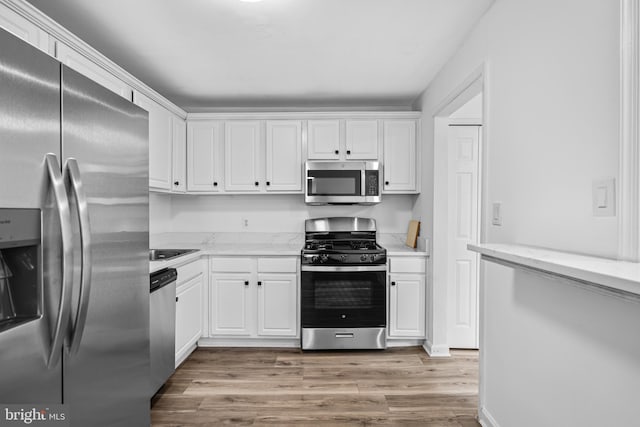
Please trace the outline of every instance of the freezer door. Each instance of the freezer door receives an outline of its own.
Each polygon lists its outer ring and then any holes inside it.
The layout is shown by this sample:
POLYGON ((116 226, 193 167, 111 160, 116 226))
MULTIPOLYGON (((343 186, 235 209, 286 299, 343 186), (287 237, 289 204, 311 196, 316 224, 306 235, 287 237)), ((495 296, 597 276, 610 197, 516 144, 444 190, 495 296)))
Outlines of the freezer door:
POLYGON ((91 265, 90 275, 84 289, 80 290, 83 264, 76 261, 75 284, 72 300, 71 324, 80 327, 84 322, 75 320, 87 309, 82 336, 70 329, 65 356, 64 401, 68 406, 73 425, 82 426, 149 426, 149 353, 148 186, 148 117, 145 111, 63 65, 62 72, 62 157, 66 165, 62 167, 68 177, 69 193, 73 194, 71 181, 80 179, 88 210, 88 219, 83 220, 77 215, 78 199, 70 196, 75 234, 75 260, 82 259, 83 242, 79 233, 80 228, 89 226, 91 237, 90 246, 83 249, 90 251, 91 265), (74 162, 78 165, 77 177, 70 173, 74 162))
POLYGON ((32 249, 25 248, 21 253, 6 248, 1 251, 7 268, 2 268, 5 285, 13 287, 13 299, 22 291, 30 294, 29 287, 36 286, 35 301, 38 315, 35 319, 17 324, 0 326, 0 403, 60 403, 62 399, 62 374, 60 361, 47 368, 60 299, 61 273, 60 226, 52 193, 52 185, 45 162, 45 154, 54 153, 59 159, 60 145, 60 63, 1 29, 0 30, 0 208, 10 208, 0 220, 1 227, 8 237, 18 235, 10 228, 21 219, 27 221, 27 216, 20 214, 15 222, 8 212, 28 208, 37 216, 23 232, 40 236, 38 244, 32 249))

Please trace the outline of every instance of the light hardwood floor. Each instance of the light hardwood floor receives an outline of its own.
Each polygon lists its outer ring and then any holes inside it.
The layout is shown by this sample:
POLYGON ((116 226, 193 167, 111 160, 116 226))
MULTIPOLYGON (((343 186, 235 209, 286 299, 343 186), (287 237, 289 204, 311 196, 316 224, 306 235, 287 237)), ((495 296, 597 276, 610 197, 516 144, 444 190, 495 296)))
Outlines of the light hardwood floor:
POLYGON ((451 358, 431 358, 419 347, 389 349, 384 351, 306 352, 296 349, 231 348, 217 349, 198 349, 182 364, 152 401, 152 426, 207 426, 230 425, 263 426, 451 426, 464 427, 477 426, 478 351, 457 350, 451 358))

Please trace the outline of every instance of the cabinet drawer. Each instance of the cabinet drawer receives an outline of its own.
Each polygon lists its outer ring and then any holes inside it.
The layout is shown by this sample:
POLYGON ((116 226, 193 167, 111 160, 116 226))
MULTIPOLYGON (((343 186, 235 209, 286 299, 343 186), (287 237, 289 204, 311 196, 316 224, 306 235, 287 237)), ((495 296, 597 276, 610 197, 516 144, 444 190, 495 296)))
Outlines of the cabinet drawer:
POLYGON ((236 257, 221 258, 219 257, 211 257, 211 271, 216 273, 221 272, 239 272, 243 273, 252 271, 252 258, 236 257))
POLYGON ((184 265, 177 268, 178 277, 177 278, 177 285, 178 287, 203 272, 202 263, 200 259, 192 262, 184 265))
POLYGON ((391 273, 424 273, 426 270, 426 260, 423 258, 414 257, 416 258, 408 257, 395 257, 389 259, 389 265, 391 273))
POLYGON ((258 273, 269 273, 273 272, 280 273, 297 273, 297 266, 299 262, 299 259, 295 257, 277 257, 273 258, 258 258, 258 273))

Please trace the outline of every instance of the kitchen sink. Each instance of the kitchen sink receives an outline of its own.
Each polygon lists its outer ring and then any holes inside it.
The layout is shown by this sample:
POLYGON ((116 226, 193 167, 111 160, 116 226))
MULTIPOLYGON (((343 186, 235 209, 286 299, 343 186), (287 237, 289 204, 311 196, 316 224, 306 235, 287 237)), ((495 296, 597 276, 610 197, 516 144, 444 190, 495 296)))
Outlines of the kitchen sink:
POLYGON ((191 253, 195 252, 199 249, 149 249, 149 260, 152 261, 168 260, 182 256, 191 253))

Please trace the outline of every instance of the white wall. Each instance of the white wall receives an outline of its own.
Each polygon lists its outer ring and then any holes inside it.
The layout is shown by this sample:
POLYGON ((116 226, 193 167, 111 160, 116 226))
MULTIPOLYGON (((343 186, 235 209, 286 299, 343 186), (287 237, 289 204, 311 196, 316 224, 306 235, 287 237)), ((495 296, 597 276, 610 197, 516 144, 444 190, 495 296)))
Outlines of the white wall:
MULTIPOLYGON (((448 217, 441 190, 446 169, 441 167, 445 150, 434 141, 434 117, 445 100, 461 89, 460 85, 479 68, 484 68, 484 167, 486 172, 483 196, 483 221, 484 241, 526 244, 613 258, 617 251, 617 221, 615 217, 604 218, 592 216, 592 181, 607 177, 618 177, 619 67, 619 3, 614 0, 497 0, 416 103, 416 107, 423 112, 423 192, 417 200, 414 216, 422 220, 426 237, 432 239, 434 248, 430 268, 434 273, 429 283, 429 302, 428 338, 434 346, 447 347, 445 299, 448 280, 435 269, 447 252, 441 248, 447 234, 433 224, 433 217, 448 217), (490 225, 490 210, 492 201, 502 201, 503 225, 499 227, 490 225), (432 184, 437 172, 440 184, 434 191, 432 184)), ((570 365, 562 383, 553 378, 554 371, 541 372, 539 381, 511 384, 510 396, 495 392, 505 386, 506 376, 482 375, 483 385, 495 381, 481 397, 489 410, 495 409, 498 425, 526 425, 513 420, 518 416, 525 417, 531 425, 557 425, 547 421, 557 415, 558 404, 554 398, 576 392, 575 401, 587 402, 590 389, 565 385, 570 379, 582 385, 587 371, 575 372, 570 365), (561 389, 549 394, 549 387, 561 389)), ((565 339, 571 352, 577 355, 601 345, 597 337, 582 330, 576 339, 575 328, 567 328, 547 342, 542 331, 523 330, 507 343, 511 347, 530 348, 532 335, 542 347, 565 339)), ((569 293, 556 294, 528 292, 529 303, 540 307, 556 296, 565 309, 565 319, 586 317, 584 307, 569 293)), ((497 275, 490 269, 481 283, 499 294, 520 285, 518 276, 497 275)), ((489 327, 480 349, 488 363, 502 361, 501 347, 492 347, 504 330, 489 327)), ((505 298, 502 306, 496 306, 502 321, 520 323, 525 315, 512 298, 505 298)), ((552 362, 554 354, 521 352, 514 366, 523 367, 552 362)), ((600 405, 580 408, 587 413, 606 409, 615 421, 616 394, 604 395, 600 405)), ((608 371, 608 360, 596 360, 591 369, 608 371)), ((615 381, 625 388, 630 384, 618 374, 615 381)), ((532 322, 527 326, 545 328, 543 323, 532 322)), ((607 310, 613 310, 612 305, 603 303, 607 310)), ((487 313, 481 313, 483 323, 487 313)))
MULTIPOLYGON (((423 188, 428 188, 433 181, 433 111, 469 75, 483 63, 487 63, 486 136, 488 178, 486 200, 503 202, 503 227, 495 227, 485 223, 487 241, 523 243, 615 258, 617 249, 617 222, 615 218, 593 217, 591 204, 592 181, 605 177, 616 177, 618 172, 619 68, 619 6, 617 1, 583 0, 546 0, 533 2, 525 0, 498 0, 481 21, 465 43, 430 85, 418 103, 423 115, 424 162, 427 166, 423 171, 423 188)), ((416 213, 431 218, 431 195, 424 191, 416 206, 416 213)))
POLYGON ((482 405, 498 426, 532 427, 537 426, 593 427, 638 425, 638 402, 640 378, 640 340, 637 335, 640 322, 640 300, 633 302, 606 296, 580 288, 565 282, 486 262, 483 302, 484 322, 482 384, 482 405))
POLYGON ((171 200, 169 195, 160 193, 150 192, 149 197, 150 225, 149 224, 150 235, 172 231, 171 200))
POLYGON ((152 224, 167 224, 164 215, 156 218, 155 211, 157 207, 165 208, 161 203, 170 204, 170 229, 160 229, 156 225, 151 232, 244 232, 304 232, 304 220, 309 218, 331 216, 354 216, 371 217, 377 220, 378 231, 382 233, 406 233, 416 196, 406 195, 383 195, 382 203, 372 206, 309 206, 305 204, 303 195, 255 195, 201 196, 160 194, 157 198, 165 198, 160 202, 152 203, 152 224), (248 228, 243 228, 243 219, 247 219, 249 224, 248 228))

